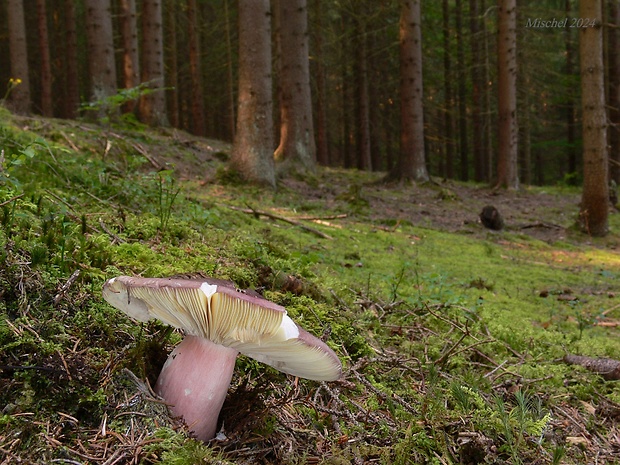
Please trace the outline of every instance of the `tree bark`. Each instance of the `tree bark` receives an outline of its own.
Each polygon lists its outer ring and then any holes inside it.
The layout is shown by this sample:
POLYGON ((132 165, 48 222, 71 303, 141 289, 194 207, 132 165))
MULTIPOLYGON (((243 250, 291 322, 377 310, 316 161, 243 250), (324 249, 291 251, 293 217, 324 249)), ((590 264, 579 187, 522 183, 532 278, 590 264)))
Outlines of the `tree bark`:
POLYGON ((518 189, 519 183, 517 166, 518 152, 517 98, 516 80, 517 82, 516 0, 498 0, 498 115, 499 121, 498 142, 497 187, 505 187, 511 189, 518 189))
POLYGON ((357 127, 356 134, 357 168, 361 170, 372 171, 371 150, 370 119, 369 115, 370 111, 368 81, 368 71, 366 25, 363 18, 358 17, 356 20, 356 35, 357 39, 356 56, 356 65, 357 70, 356 75, 356 113, 357 127))
POLYGON ((456 0, 456 10, 455 21, 457 49, 457 63, 458 75, 457 82, 458 98, 457 102, 458 116, 459 150, 460 172, 460 179, 463 181, 469 181, 469 165, 468 146, 467 123, 466 105, 467 97, 467 90, 466 86, 467 82, 465 56, 464 52, 465 40, 463 36, 462 19, 464 9, 462 0, 456 0))
POLYGON ((275 4, 279 11, 280 18, 284 19, 279 26, 279 34, 281 51, 280 60, 280 143, 275 152, 275 159, 279 164, 278 169, 282 172, 314 173, 316 165, 316 153, 312 112, 312 106, 309 69, 309 48, 307 12, 306 0, 276 0, 275 4))
POLYGON ((176 128, 180 127, 179 106, 178 73, 179 74, 177 62, 178 51, 177 34, 177 24, 178 16, 176 3, 170 2, 166 2, 164 6, 166 9, 164 16, 166 23, 164 30, 168 32, 165 38, 167 50, 165 56, 168 80, 167 84, 171 88, 166 91, 169 120, 172 127, 176 128))
POLYGON ((442 175, 446 178, 450 179, 454 179, 454 160, 455 156, 454 131, 452 109, 454 106, 454 100, 452 83, 453 79, 451 68, 452 61, 450 51, 450 37, 451 31, 449 17, 450 19, 450 9, 448 0, 442 0, 442 11, 443 25, 442 29, 443 37, 443 65, 444 95, 444 137, 445 163, 442 175))
POLYGON ((426 167, 424 144, 423 89, 422 66, 421 27, 420 0, 402 0, 401 5, 401 11, 399 27, 400 85, 401 119, 400 150, 398 162, 388 175, 387 180, 405 180, 419 182, 427 182, 429 177, 426 167))
POLYGON ((327 86, 326 69, 324 65, 323 48, 323 13, 321 9, 322 4, 322 0, 314 0, 315 4, 315 21, 317 22, 316 31, 314 35, 314 54, 316 57, 315 63, 316 85, 316 131, 317 135, 316 148, 316 152, 317 162, 321 165, 326 166, 330 165, 329 140, 327 117, 327 109, 328 105, 327 98, 327 86))
POLYGON ((191 86, 191 112, 192 118, 191 123, 192 133, 201 136, 206 136, 206 128, 204 102, 204 98, 200 60, 200 44, 197 25, 197 9, 196 0, 188 0, 188 9, 187 7, 188 19, 189 61, 190 66, 191 86))
MULTIPOLYGON (((135 87, 139 84, 140 68, 139 63, 137 21, 136 14, 136 5, 135 0, 120 0, 119 5, 119 19, 123 48, 123 76, 124 88, 129 89, 135 87)), ((124 111, 131 112, 135 109, 136 103, 134 100, 125 104, 124 111)))
MULTIPOLYGON (((577 143, 575 115, 575 100, 573 95, 569 94, 565 108, 565 112, 567 145, 567 174, 573 175, 577 173, 577 166, 578 154, 576 149, 577 143)), ((572 36, 572 29, 568 22, 564 32, 565 36, 565 49, 566 53, 565 72, 568 78, 574 74, 574 48, 572 36)), ((566 17, 570 19, 571 13, 571 0, 565 0, 565 7, 566 17)), ((539 177, 543 178, 542 173, 539 177)))
POLYGON ((579 222, 583 231, 593 236, 605 236, 608 231, 609 192, 608 183, 607 122, 605 110, 605 90, 603 56, 602 12, 601 0, 580 0, 579 17, 596 20, 596 27, 584 27, 579 30, 580 40, 579 46, 581 78, 583 125, 582 125, 584 176, 582 199, 580 207, 579 222))
POLYGON ((52 77, 48 30, 47 21, 46 4, 46 0, 37 0, 36 4, 37 10, 37 18, 39 37, 40 67, 41 73, 41 112, 43 116, 49 117, 53 116, 52 87, 52 77))
POLYGON ((31 100, 29 78, 29 71, 25 21, 24 17, 23 0, 8 0, 7 4, 11 75, 12 82, 8 102, 8 106, 10 110, 18 114, 26 114, 30 113, 31 100))
POLYGON ((609 156, 611 157, 610 172, 610 177, 616 184, 620 184, 620 0, 609 0, 608 10, 609 14, 609 22, 611 26, 608 30, 608 57, 609 63, 608 67, 609 83, 608 101, 609 113, 609 129, 608 133, 609 141, 609 156))
POLYGON ((166 103, 164 89, 164 64, 162 19, 162 0, 143 0, 142 5, 142 62, 141 79, 142 83, 148 83, 148 87, 154 91, 140 97, 139 105, 139 113, 141 121, 152 126, 166 126, 168 123, 166 111, 166 103))
POLYGON ((116 75, 110 0, 85 0, 86 18, 86 27, 88 47, 88 61, 91 84, 91 98, 96 101, 115 94, 117 90, 116 75))
POLYGON ((470 44, 472 65, 471 66, 472 96, 472 107, 471 111, 472 125, 472 150, 474 166, 474 181, 479 182, 485 181, 486 177, 483 136, 484 130, 482 115, 484 106, 483 97, 483 90, 485 85, 483 71, 483 60, 481 43, 483 31, 482 32, 480 13, 478 0, 469 0, 470 12, 470 44))
POLYGON ((80 93, 78 69, 78 44, 75 7, 73 0, 65 0, 63 3, 65 16, 64 21, 65 39, 64 43, 65 45, 64 49, 65 77, 66 86, 63 86, 64 92, 64 109, 63 113, 66 118, 76 118, 80 100, 80 93))
POLYGON ((239 173, 242 178, 248 181, 275 187, 275 175, 273 155, 272 82, 271 59, 271 27, 270 22, 271 14, 269 0, 239 0, 239 91, 237 117, 237 126, 230 163, 232 169, 239 173))

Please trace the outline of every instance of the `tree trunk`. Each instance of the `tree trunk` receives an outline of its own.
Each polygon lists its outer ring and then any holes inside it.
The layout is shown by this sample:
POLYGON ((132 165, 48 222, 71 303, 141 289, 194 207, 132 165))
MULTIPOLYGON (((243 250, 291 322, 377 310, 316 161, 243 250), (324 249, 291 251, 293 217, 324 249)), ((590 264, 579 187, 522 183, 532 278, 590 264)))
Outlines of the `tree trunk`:
POLYGON ((516 80, 517 75, 516 32, 516 0, 498 0, 498 117, 499 121, 498 142, 497 187, 505 187, 511 189, 518 189, 519 185, 517 165, 518 153, 517 97, 516 80))
POLYGON ((187 10, 188 16, 189 63, 190 65, 191 87, 191 111, 192 119, 191 123, 192 133, 201 136, 206 136, 206 126, 205 119, 204 98, 200 60, 200 44, 197 23, 197 11, 196 0, 188 0, 188 6, 187 10))
POLYGON ((482 119, 483 105, 483 90, 485 85, 482 66, 483 66, 481 40, 482 42, 482 33, 480 13, 478 4, 478 0, 470 0, 470 43, 471 55, 472 107, 471 111, 472 125, 472 151, 474 162, 474 181, 481 182, 485 180, 485 164, 483 139, 484 127, 482 119))
POLYGON ((280 119, 280 143, 275 152, 275 159, 280 164, 279 169, 283 172, 293 171, 300 172, 314 172, 316 163, 316 154, 313 124, 309 69, 309 55, 307 9, 306 0, 276 0, 276 6, 279 10, 279 17, 286 20, 280 21, 279 32, 281 50, 280 61, 280 119))
POLYGON ((400 84, 401 116, 400 154, 398 162, 388 175, 388 179, 401 180, 409 180, 419 182, 425 182, 430 179, 426 168, 424 144, 423 90, 422 67, 421 26, 420 0, 402 0, 401 5, 401 11, 399 27, 400 84))
POLYGON ((114 52, 113 35, 110 0, 85 0, 86 18, 86 27, 88 47, 88 62, 91 85, 91 100, 100 101, 106 97, 116 94, 117 90, 116 76, 116 68, 114 52))
POLYGON ((65 15, 64 20, 65 40, 64 45, 65 68, 66 76, 65 80, 66 86, 63 86, 64 92, 64 109, 63 113, 66 118, 76 118, 77 112, 80 101, 80 92, 78 70, 78 44, 75 7, 73 0, 65 0, 63 3, 65 15))
POLYGON ((166 126, 168 123, 166 111, 166 104, 164 88, 164 64, 162 18, 162 0, 143 0, 142 5, 142 62, 141 79, 142 83, 148 83, 148 87, 154 91, 140 97, 139 105, 140 121, 152 126, 166 126))
POLYGON ((458 112, 459 146, 460 172, 460 179, 464 181, 469 181, 469 168, 468 145, 466 104, 467 98, 467 93, 466 89, 467 79, 464 49, 465 43, 462 27, 463 5, 462 0, 456 0, 456 13, 455 17, 456 29, 457 55, 457 62, 458 76, 457 80, 458 98, 457 104, 458 112))
POLYGON ((224 1, 226 28, 226 39, 227 71, 228 71, 227 75, 228 83, 227 81, 228 107, 229 111, 228 115, 230 135, 230 140, 234 140, 235 134, 235 104, 234 85, 233 70, 234 66, 233 59, 231 35, 228 5, 228 1, 224 1))
POLYGON ((165 55, 168 80, 167 84, 171 88, 166 91, 169 120, 172 127, 176 128, 180 127, 179 108, 178 72, 177 58, 178 54, 177 33, 177 27, 178 11, 176 3, 166 2, 165 6, 166 12, 164 16, 166 23, 164 30, 168 33, 165 39, 167 50, 165 55))
POLYGON ((326 69, 324 65, 323 48, 323 19, 324 15, 321 8, 322 4, 321 0, 315 0, 315 20, 317 24, 314 36, 314 51, 313 55, 316 56, 315 64, 316 86, 317 90, 316 97, 316 122, 317 134, 316 151, 317 161, 320 165, 327 166, 330 164, 330 159, 328 138, 327 107, 328 107, 327 96, 327 86, 326 69))
POLYGON ((24 17, 23 0, 8 0, 7 5, 9 42, 10 52, 11 80, 8 102, 8 108, 12 111, 18 114, 26 114, 30 113, 31 100, 30 92, 28 59, 25 20, 24 17))
MULTIPOLYGON (((135 87, 139 84, 140 69, 139 64, 137 23, 136 14, 136 5, 135 0, 120 0, 119 5, 119 19, 123 48, 123 76, 124 88, 129 89, 135 87)), ((131 112, 135 109, 136 101, 130 101, 125 104, 124 111, 131 112)))
POLYGON ((47 20, 46 5, 46 0, 37 0, 36 4, 37 10, 37 18, 39 37, 40 65, 41 75, 41 112, 43 116, 49 117, 53 116, 52 87, 52 77, 47 20))
POLYGON ((609 22, 611 26, 608 30, 608 59, 609 63, 608 67, 609 85, 608 99, 609 115, 609 129, 608 133, 609 141, 609 153, 612 162, 610 165, 610 177, 616 184, 620 184, 620 0, 609 0, 609 22))
POLYGON ((453 78, 451 69, 450 38, 451 31, 449 19, 450 15, 449 0, 442 0, 443 36, 443 65, 444 95, 444 130, 445 160, 444 171, 442 174, 445 178, 454 179, 454 160, 455 156, 454 135, 454 129, 452 116, 452 110, 454 106, 453 90, 452 85, 453 78))
POLYGON ((370 111, 369 102, 367 48, 366 26, 363 19, 358 17, 356 20, 357 29, 356 40, 356 62, 357 66, 356 79, 356 99, 357 131, 356 129, 357 168, 361 170, 372 171, 371 152, 371 143, 369 115, 370 111))
POLYGON ((269 0, 239 0, 239 91, 237 117, 237 126, 230 163, 232 169, 238 172, 245 180, 275 187, 275 178, 273 152, 272 87, 271 54, 271 29, 270 22, 271 14, 269 0))
MULTIPOLYGON (((567 173, 573 175, 577 174, 577 162, 578 156, 576 148, 577 144, 575 114, 575 100, 573 94, 569 93, 567 98, 567 102, 565 107, 565 111, 567 146, 567 173)), ((572 29, 569 22, 565 29, 565 49, 566 53, 565 72, 566 76, 570 79, 574 72, 574 50, 573 41, 571 37, 572 29)), ((565 5, 565 10, 567 19, 571 16, 571 0, 566 0, 565 5)))
POLYGON ((608 231, 609 192, 608 187, 608 164, 605 103, 605 90, 603 56, 602 14, 601 0, 580 0, 579 18, 588 18, 596 21, 596 27, 580 27, 580 48, 581 90, 582 91, 584 183, 580 208, 579 222, 583 231, 594 236, 605 236, 608 231))

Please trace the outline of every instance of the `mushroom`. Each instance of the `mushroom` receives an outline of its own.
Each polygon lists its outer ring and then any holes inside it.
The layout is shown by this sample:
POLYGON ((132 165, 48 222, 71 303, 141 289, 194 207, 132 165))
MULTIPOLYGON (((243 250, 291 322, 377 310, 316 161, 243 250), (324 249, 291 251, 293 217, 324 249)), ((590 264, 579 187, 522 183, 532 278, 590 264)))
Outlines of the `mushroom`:
POLYGON ((267 300, 252 291, 238 291, 231 282, 211 278, 189 279, 163 278, 145 278, 123 276, 107 280, 103 288, 103 296, 107 302, 136 320, 144 322, 153 318, 184 331, 185 338, 172 352, 163 367, 156 383, 155 390, 171 407, 173 415, 182 417, 196 438, 207 442, 215 436, 218 417, 231 381, 237 355, 241 353, 291 375, 313 380, 332 381, 339 379, 342 372, 341 362, 333 351, 323 342, 300 327, 288 316, 285 308, 267 300))

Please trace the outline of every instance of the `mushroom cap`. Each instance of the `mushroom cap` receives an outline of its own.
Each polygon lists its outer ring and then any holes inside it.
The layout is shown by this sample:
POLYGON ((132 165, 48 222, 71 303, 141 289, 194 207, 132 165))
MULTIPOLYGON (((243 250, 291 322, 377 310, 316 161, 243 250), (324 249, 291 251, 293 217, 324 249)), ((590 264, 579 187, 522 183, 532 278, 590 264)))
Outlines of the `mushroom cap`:
POLYGON ((188 334, 205 338, 217 344, 236 349, 241 353, 291 375, 314 380, 331 381, 339 379, 342 373, 341 363, 336 354, 322 341, 301 328, 288 316, 285 308, 267 300, 254 293, 246 293, 236 290, 231 282, 210 278, 188 279, 164 278, 145 278, 123 276, 107 280, 103 288, 103 297, 107 302, 136 320, 144 322, 154 318, 174 327, 182 329, 188 334))

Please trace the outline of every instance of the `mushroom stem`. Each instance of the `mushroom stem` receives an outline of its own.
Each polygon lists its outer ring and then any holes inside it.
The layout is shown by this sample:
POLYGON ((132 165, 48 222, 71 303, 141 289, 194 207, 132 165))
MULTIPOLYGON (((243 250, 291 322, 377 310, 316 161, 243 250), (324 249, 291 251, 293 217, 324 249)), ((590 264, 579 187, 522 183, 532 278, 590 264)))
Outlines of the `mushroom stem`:
POLYGON ((194 336, 186 336, 184 340, 173 350, 163 367, 156 384, 156 391, 171 407, 173 415, 182 417, 195 437, 203 441, 208 441, 215 436, 218 417, 226 396, 231 381, 237 354, 237 350, 213 343, 205 338, 194 336))

